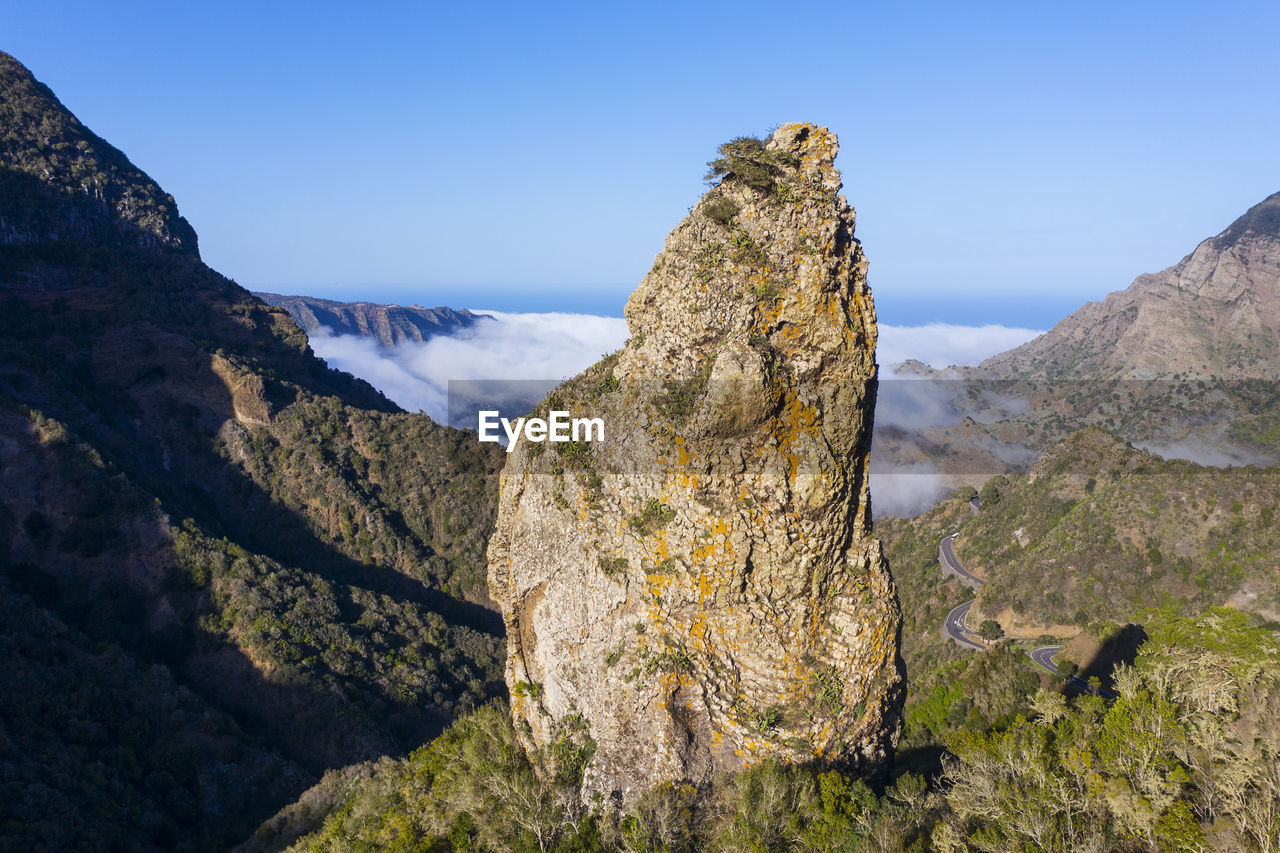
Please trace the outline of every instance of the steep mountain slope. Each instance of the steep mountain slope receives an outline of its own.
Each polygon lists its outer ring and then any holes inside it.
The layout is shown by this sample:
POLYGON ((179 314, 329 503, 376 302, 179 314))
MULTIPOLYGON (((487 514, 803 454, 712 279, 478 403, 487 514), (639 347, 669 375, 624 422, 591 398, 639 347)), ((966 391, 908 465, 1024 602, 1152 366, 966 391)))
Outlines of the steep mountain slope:
POLYGON ((1280 192, 1253 206, 1221 233, 1200 243, 1192 253, 1161 273, 1141 275, 1125 291, 1109 294, 1103 302, 1090 302, 1041 337, 982 362, 983 371, 1002 378, 1025 376, 1070 377, 1093 379, 1173 377, 1177 375, 1228 378, 1258 377, 1272 379, 1280 377, 1280 192))
POLYGON ((304 296, 295 296, 261 292, 254 293, 266 303, 283 308, 310 335, 323 326, 333 334, 358 335, 375 338, 386 347, 406 341, 422 342, 439 335, 446 335, 471 326, 479 319, 486 316, 446 307, 426 308, 417 305, 403 306, 361 302, 349 303, 304 296))
POLYGON ((4 798, 0 847, 42 837, 55 850, 91 847, 119 834, 122 846, 212 849, 239 838, 324 769, 415 746, 458 711, 501 691, 501 627, 486 598, 483 554, 492 519, 500 450, 396 408, 371 387, 316 360, 296 323, 199 262, 194 235, 168 196, 119 152, 89 132, 13 58, 0 53, 0 110, 6 118, 0 152, 0 297, 6 332, 0 339, 0 597, 5 620, 0 669, 8 681, 3 756, 12 784, 50 791, 66 809, 42 810, 49 797, 4 798), (132 724, 120 721, 119 702, 146 707, 132 724), (105 792, 128 809, 112 814, 105 792), (33 639, 39 632, 60 638, 55 645, 33 639), (33 764, 28 749, 48 756, 33 764), (49 709, 75 709, 60 719, 49 709))
POLYGON ((1206 240, 1178 264, 1158 274, 1141 276, 1126 290, 1088 304, 1037 339, 971 367, 934 370, 918 363, 898 368, 912 380, 885 384, 881 396, 882 421, 894 423, 877 434, 875 469, 878 474, 903 465, 909 470, 934 470, 951 476, 951 485, 980 485, 989 476, 1023 470, 1062 437, 1088 426, 1101 427, 1162 453, 1223 464, 1280 463, 1280 302, 1280 192, 1253 207, 1219 235, 1206 240))
POLYGON ((177 211, 176 203, 119 151, 84 127, 74 115, 60 106, 51 92, 8 54, 0 54, 0 166, 0 192, 6 205, 0 216, 0 244, 44 243, 71 240, 91 240, 94 244, 157 248, 198 258, 196 234, 177 211))

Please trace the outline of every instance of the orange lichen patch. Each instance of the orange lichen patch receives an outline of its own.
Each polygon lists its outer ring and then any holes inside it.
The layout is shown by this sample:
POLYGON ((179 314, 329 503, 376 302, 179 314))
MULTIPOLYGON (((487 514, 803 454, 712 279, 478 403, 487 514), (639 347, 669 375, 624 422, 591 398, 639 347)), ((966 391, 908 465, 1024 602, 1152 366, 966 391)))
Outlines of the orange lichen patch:
MULTIPOLYGON (((841 483, 858 482, 867 461, 855 446, 867 427, 864 394, 854 391, 805 403, 809 380, 855 383, 872 377, 867 353, 874 344, 874 320, 860 248, 847 242, 853 216, 835 196, 835 138, 822 129, 800 124, 773 142, 802 157, 800 166, 778 157, 784 199, 752 197, 731 183, 725 190, 742 207, 738 225, 752 240, 708 227, 696 214, 676 230, 628 307, 628 320, 648 344, 629 343, 619 366, 620 392, 605 401, 625 442, 593 450, 599 463, 614 448, 639 464, 635 477, 608 477, 590 493, 566 476, 562 490, 577 512, 517 514, 522 504, 552 499, 555 482, 519 493, 517 476, 505 483, 490 568, 495 599, 510 608, 532 577, 548 572, 566 606, 537 611, 557 642, 526 650, 509 644, 508 680, 555 672, 552 696, 572 695, 599 736, 588 787, 639 790, 711 763, 717 773, 771 757, 794 762, 854 749, 873 763, 893 736, 882 714, 884 670, 897 634, 890 582, 871 572, 866 603, 852 584, 880 553, 870 551, 850 577, 843 568, 843 541, 867 539, 865 512, 841 483), (697 378, 722 347, 752 347, 768 367, 768 411, 726 435, 724 453, 707 456, 706 399, 681 400, 680 421, 654 402, 653 380, 697 378), (814 669, 805 652, 834 667, 846 684, 843 709, 816 714, 814 669), (670 713, 687 705, 713 747, 691 765, 682 744, 673 744, 670 713), (644 662, 602 671, 593 663, 614 654, 621 633, 644 662), (676 512, 667 524, 627 524, 653 498, 676 512), (634 744, 651 742, 662 757, 655 768, 635 767, 634 744), (596 559, 629 561, 625 576, 605 584, 596 559), (792 708, 767 732, 761 714, 776 706, 792 708), (533 541, 519 525, 532 521, 549 528, 533 541), (859 721, 851 719, 858 699, 876 709, 859 721), (748 578, 744 555, 749 549, 755 567, 748 578)), ((532 745, 545 743, 555 721, 525 695, 516 716, 530 717, 532 745)))
POLYGON ((820 414, 814 406, 802 403, 793 396, 788 394, 781 412, 772 430, 780 451, 787 466, 787 480, 793 484, 796 480, 799 460, 792 448, 797 444, 800 437, 817 435, 820 429, 820 414))

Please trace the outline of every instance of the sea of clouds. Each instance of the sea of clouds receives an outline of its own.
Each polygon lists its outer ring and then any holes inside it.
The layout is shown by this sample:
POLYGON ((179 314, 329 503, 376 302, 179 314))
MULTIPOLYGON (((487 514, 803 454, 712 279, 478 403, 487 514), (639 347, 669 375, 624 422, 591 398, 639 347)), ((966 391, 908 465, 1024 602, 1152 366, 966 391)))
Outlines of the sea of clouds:
POLYGON ((449 381, 463 380, 566 380, 622 345, 628 336, 625 320, 618 318, 566 313, 509 313, 481 310, 486 315, 470 327, 422 342, 407 341, 388 348, 369 336, 333 335, 322 329, 309 337, 314 351, 332 366, 363 378, 404 409, 424 412, 441 423, 447 421, 449 381))
MULTIPOLYGON (((470 327, 423 342, 406 342, 388 347, 369 337, 331 334, 322 329, 310 336, 313 350, 331 365, 364 379, 406 410, 423 412, 440 422, 447 422, 449 381, 454 380, 561 380, 572 376, 623 345, 630 333, 622 318, 566 313, 511 313, 476 309, 487 316, 470 327)), ((968 326, 935 323, 919 326, 879 325, 878 360, 885 378, 893 377, 892 365, 914 358, 937 368, 975 363, 1032 339, 1041 331, 996 325, 968 326)), ((951 488, 950 480, 919 464, 908 470, 873 470, 871 483, 876 514, 909 515, 927 508, 951 488)))

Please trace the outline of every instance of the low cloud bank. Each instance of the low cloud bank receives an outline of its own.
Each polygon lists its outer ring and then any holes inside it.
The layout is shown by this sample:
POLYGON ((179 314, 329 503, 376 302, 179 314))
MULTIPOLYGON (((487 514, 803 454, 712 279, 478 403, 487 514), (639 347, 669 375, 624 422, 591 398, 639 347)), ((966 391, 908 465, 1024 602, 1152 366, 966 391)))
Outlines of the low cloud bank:
MULTIPOLYGON (((364 379, 409 411, 422 411, 441 423, 449 422, 448 382, 460 380, 560 380, 570 377, 622 345, 629 335, 624 319, 567 313, 515 313, 482 311, 492 317, 451 335, 387 347, 370 337, 331 334, 323 328, 310 336, 313 349, 332 366, 364 379)), ((913 358, 939 368, 959 364, 972 364, 1036 337, 1040 331, 994 325, 976 327, 934 323, 916 327, 880 325, 878 361, 885 366, 913 358)), ((955 487, 953 479, 924 466, 893 467, 880 462, 872 476, 873 505, 877 515, 912 515, 928 508, 955 487)), ((876 420, 916 428, 955 421, 955 408, 926 382, 912 390, 908 381, 882 387, 882 411, 876 420)))
POLYGON ((1038 330, 998 325, 968 326, 938 323, 919 326, 897 326, 881 324, 879 328, 878 359, 884 376, 891 374, 890 367, 909 359, 915 359, 939 369, 954 365, 975 365, 987 358, 1027 342, 1044 333, 1038 330))
POLYGON ((928 510, 956 489, 955 478, 939 472, 930 465, 923 463, 893 467, 879 466, 873 463, 870 476, 871 504, 874 518, 880 518, 888 516, 905 518, 917 515, 928 510))
POLYGON ((369 337, 332 334, 323 329, 310 336, 313 349, 332 366, 365 379, 399 405, 411 411, 421 410, 443 424, 447 419, 449 380, 558 380, 567 378, 596 362, 604 354, 619 348, 628 337, 626 322, 620 318, 560 313, 518 314, 484 310, 490 317, 454 334, 432 338, 425 342, 405 342, 388 348, 369 337))
POLYGON ((1137 448, 1146 450, 1165 459, 1181 459, 1191 461, 1203 466, 1226 467, 1242 465, 1255 465, 1264 466, 1274 464, 1274 460, 1262 454, 1245 448, 1232 446, 1222 443, 1212 443, 1207 440, 1187 440, 1163 446, 1150 442, 1134 444, 1137 448))

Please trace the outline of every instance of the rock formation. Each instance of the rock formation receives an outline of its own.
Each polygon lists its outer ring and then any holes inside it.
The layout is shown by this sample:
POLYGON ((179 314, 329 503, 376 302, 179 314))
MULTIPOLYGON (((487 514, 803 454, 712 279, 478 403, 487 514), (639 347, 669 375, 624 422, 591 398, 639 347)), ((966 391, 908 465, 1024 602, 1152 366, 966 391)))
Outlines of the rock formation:
POLYGON ((855 214, 841 195, 834 133, 809 124, 787 124, 765 142, 744 137, 724 145, 709 177, 719 180, 675 230, 625 309, 632 336, 623 349, 557 389, 542 406, 604 419, 604 442, 517 443, 504 469, 497 526, 489 547, 489 590, 503 613, 508 635, 507 679, 515 722, 526 749, 540 752, 560 778, 584 768, 583 798, 625 802, 663 780, 705 783, 714 774, 772 757, 786 761, 829 761, 867 772, 879 767, 898 737, 904 676, 897 651, 899 612, 893 583, 870 527, 867 469, 876 383, 876 323, 861 245, 853 238, 855 214))
POLYGON ((1194 377, 1257 378, 1275 379, 1280 373, 1280 193, 1275 193, 1252 207, 1217 236, 1205 240, 1177 264, 1161 272, 1139 276, 1126 290, 1108 294, 1104 301, 1087 303, 1044 335, 1024 345, 986 360, 980 367, 985 374, 1000 377, 1032 376, 1141 379, 1166 378, 1181 374, 1194 377))

